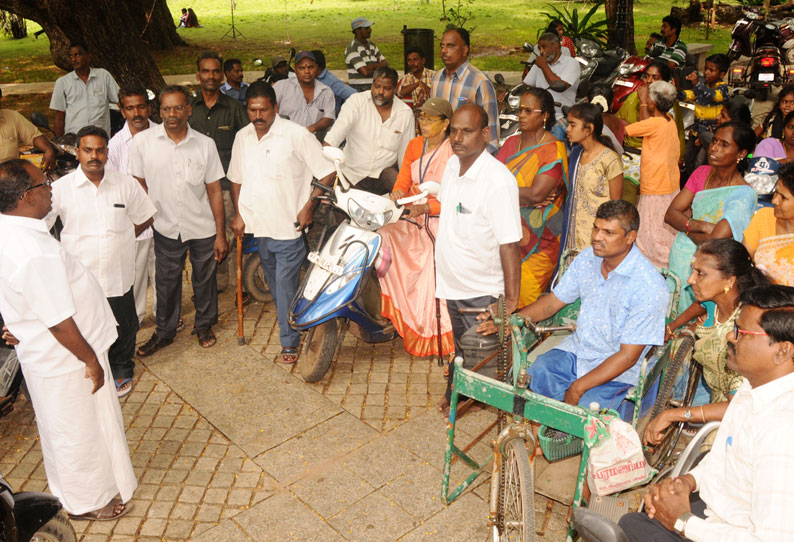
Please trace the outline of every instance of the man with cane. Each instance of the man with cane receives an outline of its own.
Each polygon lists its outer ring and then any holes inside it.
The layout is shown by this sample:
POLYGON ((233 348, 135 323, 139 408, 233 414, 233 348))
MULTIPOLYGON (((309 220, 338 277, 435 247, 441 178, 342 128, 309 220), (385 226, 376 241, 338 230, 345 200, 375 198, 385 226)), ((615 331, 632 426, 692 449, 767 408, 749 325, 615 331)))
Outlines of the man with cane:
POLYGON ((279 116, 275 92, 268 84, 257 81, 249 87, 246 96, 246 110, 251 123, 237 133, 232 149, 232 156, 227 176, 231 183, 231 193, 236 214, 232 223, 233 230, 238 239, 246 232, 252 233, 257 243, 261 264, 276 305, 282 350, 280 359, 284 363, 295 363, 298 358, 299 333, 290 327, 288 317, 290 304, 298 289, 300 269, 306 255, 306 247, 300 233, 312 222, 312 215, 317 203, 313 198, 321 191, 311 188, 312 177, 316 177, 323 185, 330 185, 334 178, 335 170, 333 165, 323 157, 321 144, 306 128, 279 116))

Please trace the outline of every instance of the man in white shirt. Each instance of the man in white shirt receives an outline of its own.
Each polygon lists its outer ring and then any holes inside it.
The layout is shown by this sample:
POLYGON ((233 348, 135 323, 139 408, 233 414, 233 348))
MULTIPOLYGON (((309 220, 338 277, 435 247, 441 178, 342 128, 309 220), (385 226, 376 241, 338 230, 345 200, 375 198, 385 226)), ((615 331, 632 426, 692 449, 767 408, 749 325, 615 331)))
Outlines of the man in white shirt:
POLYGON ((789 430, 794 424, 794 288, 777 285, 743 291, 739 300, 742 308, 728 337, 727 366, 745 378, 728 406, 709 453, 687 474, 651 486, 645 497, 645 513, 628 514, 621 519, 620 525, 632 541, 646 542, 691 540, 695 542, 716 541, 775 541, 794 540, 794 526, 789 515, 794 507, 794 434, 789 430))
POLYGON ((324 144, 337 147, 346 141, 342 171, 346 178, 358 188, 378 194, 390 193, 396 179, 408 142, 415 137, 415 120, 411 108, 395 96, 398 77, 396 71, 388 66, 375 71, 371 90, 351 96, 342 107, 338 118, 325 137, 324 144))
POLYGON ((217 342, 212 330, 218 319, 217 263, 223 260, 228 250, 225 234, 224 206, 220 181, 224 173, 216 146, 212 139, 192 129, 188 124, 191 108, 187 91, 182 86, 165 86, 160 94, 160 111, 163 124, 136 134, 130 149, 129 171, 146 187, 157 209, 154 224, 157 304, 155 333, 136 353, 142 357, 148 356, 173 342, 180 317, 182 276, 186 254, 190 255, 195 309, 195 331, 200 347, 209 348, 217 342))
POLYGON ((318 73, 316 56, 310 51, 299 51, 295 57, 295 69, 296 77, 282 80, 273 85, 279 105, 279 114, 298 124, 307 128, 311 133, 324 135, 325 131, 331 126, 335 117, 335 98, 332 89, 316 79, 318 73))
POLYGON ((526 85, 543 89, 548 89, 555 101, 555 114, 558 119, 562 117, 562 106, 570 107, 575 103, 580 74, 580 65, 577 60, 569 56, 562 55, 559 36, 554 33, 544 33, 537 42, 541 53, 537 57, 534 64, 523 81, 526 85), (549 87, 554 83, 564 86, 564 91, 553 90, 549 87))
POLYGON ((301 265, 306 257, 306 249, 300 232, 312 222, 312 214, 317 202, 311 197, 319 194, 320 190, 311 188, 312 177, 317 177, 322 184, 329 185, 334 181, 334 166, 323 157, 321 145, 304 127, 280 117, 275 90, 261 80, 250 85, 247 94, 247 112, 251 123, 239 131, 234 142, 231 161, 227 176, 232 183, 231 191, 236 213, 232 226, 237 237, 250 232, 257 241, 259 258, 276 305, 282 350, 281 354, 283 363, 297 362, 300 334, 289 325, 289 308, 298 288, 301 265))
POLYGON ((69 58, 74 70, 56 80, 49 108, 55 111, 54 125, 53 130, 56 136, 61 136, 65 133, 77 133, 83 126, 94 125, 103 128, 109 135, 111 130, 109 105, 118 101, 117 94, 119 87, 110 73, 101 68, 90 68, 91 56, 83 44, 75 43, 69 47, 69 58))
POLYGON ((108 137, 102 128, 87 125, 78 132, 77 156, 81 166, 57 181, 52 188, 52 209, 47 218, 48 227, 52 227, 59 215, 63 224, 61 241, 67 251, 91 271, 100 284, 116 319, 118 338, 109 349, 108 356, 119 398, 130 393, 134 366, 133 357, 136 335, 139 327, 133 293, 135 250, 135 236, 151 225, 156 208, 137 181, 128 175, 106 169, 108 137))
POLYGON ((89 271, 50 235, 43 219, 51 208, 50 180, 32 164, 16 159, 0 163, 0 312, 10 333, 18 340, 16 350, 35 413, 49 489, 56 496, 73 519, 117 519, 133 509, 130 502, 137 485, 127 446, 122 415, 107 359, 107 350, 117 337, 114 317, 98 282, 89 271))
MULTIPOLYGON (((119 105, 121 113, 126 122, 121 130, 111 138, 108 144, 108 155, 107 168, 129 176, 129 149, 134 135, 157 124, 150 120, 151 108, 146 90, 139 86, 124 86, 119 91, 119 105)), ((156 301, 154 241, 152 228, 148 227, 136 237, 135 252, 135 277, 133 285, 133 293, 138 320, 141 326, 146 315, 148 285, 151 284, 155 299, 152 312, 155 313, 156 301)))
MULTIPOLYGON (((460 341, 464 333, 476 323, 476 314, 460 314, 459 308, 484 308, 494 302, 499 295, 504 294, 508 314, 516 310, 520 284, 520 263, 519 242, 522 236, 518 199, 518 189, 515 178, 505 166, 486 151, 490 138, 489 120, 486 111, 477 104, 464 104, 456 110, 450 123, 450 141, 454 154, 447 163, 438 197, 441 207, 436 244, 436 297, 446 300, 452 327, 457 355, 463 355, 460 341)), ((439 405, 442 410, 448 406, 453 373, 450 369, 446 396, 439 405)))

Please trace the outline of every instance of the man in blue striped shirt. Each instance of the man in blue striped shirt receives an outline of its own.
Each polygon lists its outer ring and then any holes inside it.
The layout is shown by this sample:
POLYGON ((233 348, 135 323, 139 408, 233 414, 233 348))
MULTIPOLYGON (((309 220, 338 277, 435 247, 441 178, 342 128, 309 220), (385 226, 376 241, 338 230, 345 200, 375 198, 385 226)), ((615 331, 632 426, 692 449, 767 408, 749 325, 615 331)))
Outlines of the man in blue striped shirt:
POLYGON ((432 81, 431 97, 439 97, 445 99, 456 109, 460 106, 467 103, 474 103, 480 105, 487 112, 490 130, 489 152, 494 152, 498 147, 499 136, 498 105, 495 91, 491 82, 483 72, 471 65, 468 59, 470 48, 469 32, 462 28, 450 28, 443 34, 440 45, 441 53, 441 58, 445 65, 445 69, 436 71, 432 81))

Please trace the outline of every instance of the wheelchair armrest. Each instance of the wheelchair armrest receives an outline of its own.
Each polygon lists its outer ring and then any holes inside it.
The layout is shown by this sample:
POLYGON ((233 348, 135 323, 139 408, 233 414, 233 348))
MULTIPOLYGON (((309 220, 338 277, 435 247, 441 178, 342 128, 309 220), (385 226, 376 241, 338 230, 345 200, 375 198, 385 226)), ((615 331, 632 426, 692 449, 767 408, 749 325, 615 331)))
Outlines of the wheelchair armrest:
POLYGON ((705 424, 689 442, 677 461, 670 475, 673 478, 687 473, 694 465, 701 455, 701 447, 710 434, 719 428, 721 422, 713 421, 705 424))

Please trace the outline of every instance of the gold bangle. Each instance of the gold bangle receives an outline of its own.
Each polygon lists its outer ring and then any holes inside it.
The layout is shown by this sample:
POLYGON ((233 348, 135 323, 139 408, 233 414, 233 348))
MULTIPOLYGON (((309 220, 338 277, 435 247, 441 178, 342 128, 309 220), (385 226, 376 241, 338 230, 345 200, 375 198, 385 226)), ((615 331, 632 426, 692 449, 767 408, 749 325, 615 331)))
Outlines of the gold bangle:
POLYGON ((648 107, 648 105, 646 104, 639 104, 639 107, 648 107))

